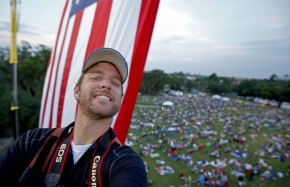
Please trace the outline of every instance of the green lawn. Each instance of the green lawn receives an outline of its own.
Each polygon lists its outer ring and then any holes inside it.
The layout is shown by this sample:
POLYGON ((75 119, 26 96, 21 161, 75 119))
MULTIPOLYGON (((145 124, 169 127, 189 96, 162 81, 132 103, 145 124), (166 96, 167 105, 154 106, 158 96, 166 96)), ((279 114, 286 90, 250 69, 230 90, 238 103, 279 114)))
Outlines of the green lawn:
MULTIPOLYGON (((230 124, 232 132, 238 133, 247 138, 244 145, 232 141, 231 146, 243 151, 246 150, 252 157, 245 159, 241 158, 240 161, 249 163, 253 165, 258 162, 259 158, 263 158, 266 162, 270 164, 275 172, 279 171, 284 173, 283 179, 276 177, 276 180, 266 180, 264 186, 270 187, 285 186, 290 186, 290 177, 285 176, 287 172, 287 168, 290 163, 289 159, 283 162, 277 160, 269 156, 261 157, 253 153, 267 143, 269 138, 275 136, 281 137, 289 141, 285 136, 288 132, 286 128, 289 124, 289 112, 262 106, 248 106, 246 101, 244 103, 231 101, 223 105, 217 104, 218 107, 206 110, 201 107, 208 105, 208 98, 197 99, 183 98, 181 99, 173 98, 176 106, 172 109, 167 111, 161 109, 160 102, 165 99, 162 97, 139 96, 137 102, 131 124, 138 127, 143 126, 141 130, 131 128, 129 133, 134 134, 137 138, 128 137, 128 141, 132 141, 136 144, 132 148, 140 154, 140 145, 146 144, 157 145, 159 139, 164 139, 171 138, 179 142, 189 143, 187 149, 180 149, 176 150, 178 155, 187 154, 186 150, 192 147, 193 143, 197 145, 216 142, 220 137, 226 123, 230 124), (196 136, 195 142, 190 142, 188 136, 181 133, 177 133, 171 136, 165 133, 158 132, 162 128, 168 128, 173 122, 179 126, 182 130, 187 129, 192 129, 196 121, 201 121, 202 124, 192 133, 196 136), (210 127, 218 133, 210 137, 202 138, 197 137, 197 130, 203 130, 210 127), (274 124, 276 117, 281 120, 288 119, 288 124, 284 123, 279 123, 280 127, 270 131, 266 124, 274 124), (257 121, 245 120, 245 116, 253 115, 259 122, 259 129, 253 128, 248 128, 249 124, 257 123, 257 121), (154 127, 144 127, 145 122, 150 122, 154 124, 154 127), (257 136, 253 141, 249 135, 256 133, 257 136), (193 122, 188 120, 190 115, 196 119, 193 122), (209 115, 212 120, 208 120, 209 115)), ((149 156, 142 156, 143 160, 147 162, 149 167, 148 173, 148 179, 152 182, 151 186, 183 186, 185 182, 179 179, 179 174, 182 173, 194 180, 198 179, 198 173, 193 169, 197 161, 203 160, 212 161, 214 159, 206 155, 206 152, 213 150, 215 148, 206 146, 201 150, 197 150, 189 154, 192 158, 193 162, 192 166, 186 167, 185 161, 171 161, 165 150, 170 148, 169 143, 163 143, 159 148, 155 148, 153 152, 161 154, 159 158, 152 158, 149 156), (160 158, 164 159, 165 163, 173 168, 176 173, 173 174, 161 176, 154 169, 161 166, 155 162, 160 158)), ((230 174, 232 167, 226 167, 226 173, 232 186, 237 186, 238 178, 230 174)), ((247 186, 261 186, 260 180, 260 176, 254 176, 254 181, 246 181, 247 186)), ((219 159, 229 159, 234 157, 229 154, 222 151, 230 144, 220 147, 221 155, 219 159)), ((233 136, 226 134, 224 138, 229 140, 233 139, 233 136)), ((289 146, 284 146, 283 151, 289 150, 289 146)), ((207 166, 206 169, 215 168, 212 166, 207 166)))

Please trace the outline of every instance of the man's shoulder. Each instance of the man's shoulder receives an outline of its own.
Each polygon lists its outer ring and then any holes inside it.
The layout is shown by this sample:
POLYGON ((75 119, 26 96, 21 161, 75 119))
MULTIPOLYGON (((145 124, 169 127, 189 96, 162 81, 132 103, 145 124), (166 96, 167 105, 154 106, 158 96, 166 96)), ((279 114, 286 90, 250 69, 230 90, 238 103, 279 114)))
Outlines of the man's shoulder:
POLYGON ((45 134, 49 132, 51 132, 57 128, 33 128, 35 129, 28 130, 27 133, 31 133, 34 134, 32 133, 37 134, 45 134))
POLYGON ((39 144, 43 144, 43 143, 48 136, 56 129, 54 128, 36 128, 28 131, 21 135, 21 136, 18 141, 25 145, 26 149, 32 149, 39 146, 39 144))
POLYGON ((132 147, 125 145, 124 145, 121 143, 120 142, 116 135, 116 134, 112 128, 110 128, 109 131, 110 136, 114 143, 113 144, 111 148, 113 154, 115 155, 132 154, 137 154, 132 148, 132 147))
POLYGON ((117 162, 126 160, 126 162, 136 162, 136 160, 141 160, 141 156, 135 152, 132 148, 132 147, 124 145, 120 145, 112 150, 110 156, 109 155, 110 159, 109 160, 114 162, 118 161, 117 162))
POLYGON ((121 145, 113 149, 114 154, 122 155, 127 154, 137 154, 132 148, 132 147, 125 145, 121 145))
POLYGON ((34 128, 36 129, 32 129, 23 134, 23 135, 26 139, 27 140, 32 140, 44 138, 48 136, 51 132, 55 130, 55 128, 34 128))
MULTIPOLYGON (((112 155, 108 158, 107 162, 104 163, 103 172, 109 176, 111 176, 110 180, 111 180, 112 184, 118 183, 127 184, 126 186, 135 186, 134 182, 136 178, 140 179, 139 183, 140 185, 140 181, 143 181, 145 185, 147 182, 146 172, 145 168, 144 163, 140 155, 135 152, 130 146, 123 145, 116 148, 112 150, 112 155)), ((105 180, 105 184, 109 183, 105 180)))

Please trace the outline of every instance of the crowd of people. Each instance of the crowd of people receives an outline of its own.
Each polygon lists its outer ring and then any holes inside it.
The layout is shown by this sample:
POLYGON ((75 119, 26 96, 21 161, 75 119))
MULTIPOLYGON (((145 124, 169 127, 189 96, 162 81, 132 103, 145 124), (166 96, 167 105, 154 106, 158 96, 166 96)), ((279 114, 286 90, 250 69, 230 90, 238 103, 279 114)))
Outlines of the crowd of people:
POLYGON ((233 98, 225 100, 221 98, 217 99, 207 95, 186 95, 175 97, 167 95, 153 97, 147 96, 139 96, 139 103, 151 103, 148 105, 136 105, 133 116, 130 131, 127 142, 134 146, 137 151, 138 148, 145 161, 147 156, 156 159, 156 163, 146 163, 147 171, 160 173, 160 168, 166 166, 170 167, 170 162, 184 162, 183 167, 190 168, 190 173, 181 172, 176 168, 172 167, 174 171, 167 174, 180 175, 180 180, 184 181, 184 186, 198 185, 215 186, 244 186, 257 179, 262 186, 268 180, 282 180, 289 179, 289 170, 287 174, 287 167, 290 163, 289 161, 290 147, 290 111, 288 110, 266 106, 241 98, 233 98), (170 100, 174 105, 166 106, 161 104, 170 100), (284 167, 277 167, 276 163, 281 164, 283 161, 284 167))

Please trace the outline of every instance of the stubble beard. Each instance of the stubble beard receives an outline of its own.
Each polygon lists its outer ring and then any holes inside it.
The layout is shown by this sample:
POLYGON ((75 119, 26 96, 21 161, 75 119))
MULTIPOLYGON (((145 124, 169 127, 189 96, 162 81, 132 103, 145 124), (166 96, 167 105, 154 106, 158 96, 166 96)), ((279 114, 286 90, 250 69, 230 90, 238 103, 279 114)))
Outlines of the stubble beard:
POLYGON ((87 100, 85 100, 81 93, 80 95, 82 95, 77 99, 78 105, 83 113, 84 114, 89 118, 93 120, 95 120, 111 118, 119 111, 120 105, 115 104, 110 107, 110 108, 105 110, 100 107, 101 106, 95 106, 91 104, 94 102, 93 99, 87 100))

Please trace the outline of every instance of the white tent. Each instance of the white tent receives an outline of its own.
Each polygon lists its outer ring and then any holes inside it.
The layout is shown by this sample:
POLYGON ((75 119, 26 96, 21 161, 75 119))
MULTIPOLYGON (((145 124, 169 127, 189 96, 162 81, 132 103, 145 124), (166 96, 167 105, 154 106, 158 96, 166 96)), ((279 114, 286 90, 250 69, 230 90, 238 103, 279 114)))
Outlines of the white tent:
POLYGON ((228 101, 231 100, 227 97, 222 97, 222 101, 228 101))
POLYGON ((214 95, 213 94, 212 99, 220 100, 222 97, 218 95, 214 95))
POLYGON ((166 101, 162 103, 162 106, 168 106, 172 107, 173 106, 173 102, 169 101, 166 101))
POLYGON ((290 103, 288 102, 282 102, 280 107, 286 109, 290 109, 290 103))

